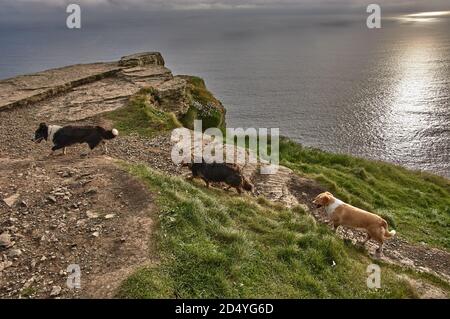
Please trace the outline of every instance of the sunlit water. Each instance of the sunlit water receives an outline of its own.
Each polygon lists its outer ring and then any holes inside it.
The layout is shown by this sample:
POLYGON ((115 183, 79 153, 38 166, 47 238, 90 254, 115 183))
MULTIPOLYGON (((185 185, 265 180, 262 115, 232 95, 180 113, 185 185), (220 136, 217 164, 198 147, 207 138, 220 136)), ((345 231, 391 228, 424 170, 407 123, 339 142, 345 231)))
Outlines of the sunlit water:
POLYGON ((357 17, 305 16, 295 13, 237 13, 198 12, 192 13, 157 15, 129 23, 115 21, 107 26, 96 23, 95 17, 87 16, 81 31, 70 31, 59 25, 45 26, 38 29, 3 27, 0 31, 0 79, 16 75, 69 64, 102 60, 114 60, 123 55, 135 52, 156 50, 163 53, 168 67, 178 74, 194 74, 205 78, 210 89, 222 100, 228 111, 228 125, 234 127, 279 127, 282 134, 304 144, 335 152, 342 152, 373 159, 385 160, 416 169, 423 169, 450 177, 450 22, 444 17, 422 23, 413 19, 429 19, 419 16, 384 21, 382 30, 368 30, 365 26, 365 16, 357 17))

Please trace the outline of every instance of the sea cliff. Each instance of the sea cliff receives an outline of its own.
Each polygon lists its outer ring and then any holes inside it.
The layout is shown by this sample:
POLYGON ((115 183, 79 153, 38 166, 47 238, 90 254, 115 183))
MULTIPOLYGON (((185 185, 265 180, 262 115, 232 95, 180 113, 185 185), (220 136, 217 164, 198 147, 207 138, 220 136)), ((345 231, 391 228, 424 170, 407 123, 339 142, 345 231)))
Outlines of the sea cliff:
POLYGON ((203 129, 210 127, 226 128, 225 107, 208 89, 204 81, 196 76, 175 75, 167 68, 160 52, 132 54, 114 62, 73 65, 0 81, 0 297, 171 297, 276 297, 299 298, 318 297, 447 298, 450 288, 449 227, 450 185, 447 179, 426 173, 410 171, 401 167, 303 147, 283 137, 280 143, 280 168, 275 175, 259 175, 257 165, 249 164, 242 167, 244 173, 255 185, 256 195, 240 195, 217 186, 209 190, 200 181, 186 181, 188 170, 172 163, 170 132, 180 126, 191 130, 195 119, 203 120, 203 129), (382 215, 400 235, 386 244, 384 257, 377 259, 372 256, 376 245, 370 243, 361 248, 362 232, 340 228, 335 235, 326 224, 327 219, 323 212, 312 205, 312 198, 326 189, 347 202, 382 215), (85 151, 84 145, 70 148, 67 156, 47 157, 49 144, 31 144, 31 138, 39 122, 55 124, 91 124, 118 128, 120 136, 108 144, 109 154, 95 152, 88 157, 81 156, 85 151), (366 267, 373 263, 381 264, 383 273, 382 289, 372 290, 366 287, 366 267), (82 289, 66 288, 67 267, 72 264, 81 265, 82 289))

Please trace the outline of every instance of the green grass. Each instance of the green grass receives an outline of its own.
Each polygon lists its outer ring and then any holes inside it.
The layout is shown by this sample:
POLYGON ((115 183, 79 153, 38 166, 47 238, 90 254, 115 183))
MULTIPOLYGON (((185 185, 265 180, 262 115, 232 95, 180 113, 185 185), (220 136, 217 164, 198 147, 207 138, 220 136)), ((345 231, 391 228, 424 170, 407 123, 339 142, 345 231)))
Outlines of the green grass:
POLYGON ((188 82, 189 90, 194 100, 195 100, 203 104, 211 103, 220 104, 220 103, 214 96, 207 88, 205 83, 203 79, 199 77, 193 76, 184 76, 184 79, 188 82))
POLYGON ((151 101, 151 97, 152 89, 144 89, 131 98, 127 106, 108 113, 104 116, 114 122, 114 126, 123 134, 137 133, 146 137, 151 137, 171 130, 181 125, 174 114, 162 111, 154 107, 154 105, 151 101))
POLYGON ((280 144, 280 162, 300 174, 316 180, 341 199, 354 205, 378 213, 386 218, 391 225, 397 230, 400 236, 416 242, 425 242, 431 245, 450 250, 450 180, 427 173, 410 170, 384 162, 365 160, 342 154, 334 154, 302 146, 287 139, 281 139, 280 144))
POLYGON ((190 106, 187 112, 180 120, 182 125, 193 130, 194 120, 201 120, 203 130, 214 127, 224 130, 225 126, 225 110, 220 101, 219 102, 207 88, 203 79, 193 76, 182 76, 187 82, 187 89, 190 101, 190 106))
MULTIPOLYGON (((142 166, 123 164, 129 172, 144 182, 157 197, 156 202, 159 208, 159 217, 156 237, 160 261, 159 265, 140 269, 123 282, 117 297, 128 298, 260 298, 266 297, 279 298, 401 298, 418 297, 411 286, 395 274, 402 271, 387 265, 382 265, 382 290, 371 290, 366 287, 366 268, 372 261, 357 249, 339 239, 324 226, 316 224, 315 220, 300 208, 287 209, 261 198, 257 199, 247 196, 242 197, 217 189, 208 189, 198 182, 191 183, 177 177, 171 177, 142 166), (333 260, 337 266, 332 266, 333 260)), ((408 276, 419 277, 414 271, 408 276)))
MULTIPOLYGON (((140 269, 122 283, 118 296, 126 298, 259 298, 264 297, 287 298, 402 298, 417 297, 416 291, 404 280, 397 276, 401 274, 441 287, 448 292, 450 288, 448 284, 433 276, 377 262, 382 268, 382 289, 377 291, 366 288, 366 267, 372 262, 362 250, 342 241, 324 226, 316 224, 313 218, 299 208, 288 209, 261 198, 241 197, 228 192, 208 189, 196 182, 192 183, 162 174, 145 167, 123 164, 127 170, 145 183, 157 197, 159 212, 156 229, 157 252, 160 264, 140 269)), ((406 239, 418 242, 422 241, 448 250, 450 245, 450 181, 431 174, 411 171, 391 164, 360 159, 346 155, 333 154, 305 147, 283 138, 280 144, 281 164, 288 166, 300 175, 315 179, 342 200, 380 214, 406 239)), ((146 89, 131 98, 129 105, 106 115, 123 134, 136 133, 149 138, 182 125, 173 114, 159 110, 152 89, 146 89)), ((206 88, 202 79, 187 76, 191 105, 189 112, 180 120, 187 128, 196 119, 203 119, 203 128, 225 126, 223 107, 206 88), (218 107, 206 108, 209 113, 201 113, 208 103, 218 107)))

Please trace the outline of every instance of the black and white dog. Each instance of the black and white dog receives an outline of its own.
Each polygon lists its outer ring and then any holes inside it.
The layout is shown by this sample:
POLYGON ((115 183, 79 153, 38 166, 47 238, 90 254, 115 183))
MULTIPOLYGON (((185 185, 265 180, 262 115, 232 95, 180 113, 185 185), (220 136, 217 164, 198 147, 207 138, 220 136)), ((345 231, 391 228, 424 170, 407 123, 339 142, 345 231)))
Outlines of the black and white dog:
POLYGON ((103 144, 105 152, 108 152, 104 140, 109 140, 115 138, 119 133, 117 129, 107 130, 99 126, 65 126, 63 127, 55 125, 48 125, 44 123, 41 123, 35 133, 34 142, 39 143, 43 140, 49 141, 53 143, 51 156, 56 150, 63 149, 63 154, 66 154, 66 147, 77 144, 87 143, 91 151, 101 143, 103 144))

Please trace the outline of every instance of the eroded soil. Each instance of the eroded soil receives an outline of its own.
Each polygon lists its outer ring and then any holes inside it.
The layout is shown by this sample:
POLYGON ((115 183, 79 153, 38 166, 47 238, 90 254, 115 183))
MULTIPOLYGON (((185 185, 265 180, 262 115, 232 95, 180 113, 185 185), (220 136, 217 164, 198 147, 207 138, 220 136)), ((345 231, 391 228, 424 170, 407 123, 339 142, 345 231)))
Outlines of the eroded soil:
POLYGON ((30 159, 12 160, 0 159, 0 196, 5 199, 15 194, 17 198, 10 208, 3 201, 0 205, 0 225, 1 233, 10 235, 10 244, 0 252, 0 260, 5 268, 0 273, 0 297, 49 297, 61 288, 61 292, 54 296, 73 297, 113 297, 115 290, 124 277, 126 269, 134 269, 138 266, 154 262, 151 251, 151 232, 154 222, 154 209, 152 196, 142 184, 131 177, 118 166, 112 158, 101 156, 81 160, 77 155, 57 158, 41 160, 30 159), (81 289, 66 289, 67 267, 72 264, 78 264, 81 269, 81 289))

